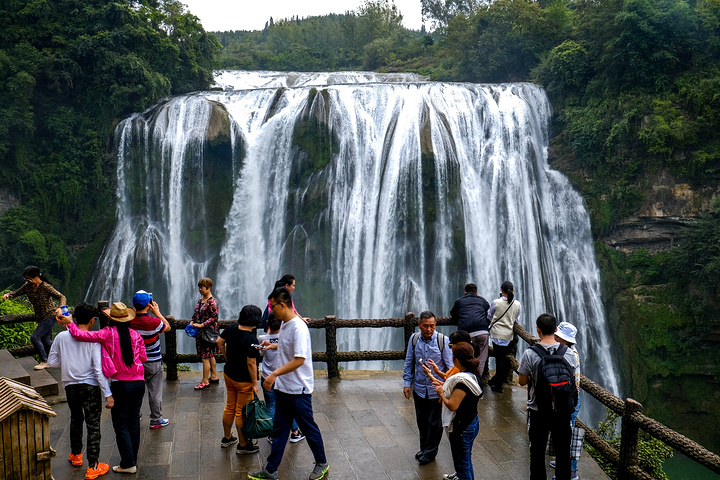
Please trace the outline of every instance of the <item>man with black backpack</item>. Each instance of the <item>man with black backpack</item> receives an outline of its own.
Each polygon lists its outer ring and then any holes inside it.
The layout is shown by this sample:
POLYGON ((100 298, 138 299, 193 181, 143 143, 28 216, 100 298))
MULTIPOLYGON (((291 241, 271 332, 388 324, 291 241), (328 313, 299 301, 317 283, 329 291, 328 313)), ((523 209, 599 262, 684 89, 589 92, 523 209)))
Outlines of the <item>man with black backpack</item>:
POLYGON ((577 392, 574 373, 577 363, 575 355, 568 347, 557 342, 554 336, 557 326, 556 317, 546 313, 539 316, 535 322, 540 341, 524 352, 518 369, 520 385, 528 385, 528 431, 530 443, 530 480, 546 480, 545 455, 548 433, 552 436, 552 440, 556 455, 556 480, 570 480, 570 459, 571 415, 577 403, 577 392))

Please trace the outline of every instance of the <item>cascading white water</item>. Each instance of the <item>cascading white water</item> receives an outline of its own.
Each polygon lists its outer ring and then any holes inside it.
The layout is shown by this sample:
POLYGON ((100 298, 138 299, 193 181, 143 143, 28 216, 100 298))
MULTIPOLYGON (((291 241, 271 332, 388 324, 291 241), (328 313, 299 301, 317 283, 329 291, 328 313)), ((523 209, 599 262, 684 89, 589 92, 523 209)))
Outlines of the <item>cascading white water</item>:
MULTIPOLYGON (((166 290, 171 314, 188 319, 195 303, 195 282, 204 275, 214 276, 223 318, 233 318, 245 303, 263 306, 275 280, 288 271, 297 276, 300 313, 334 314, 341 318, 386 318, 429 309, 444 317, 468 280, 478 284, 480 292, 492 301, 504 280, 511 280, 523 309, 521 323, 532 333, 537 315, 546 311, 577 325, 584 370, 612 392, 619 390, 600 294, 599 274, 595 261, 588 216, 581 198, 562 175, 547 165, 548 128, 551 110, 543 89, 530 84, 486 85, 421 82, 419 77, 385 78, 378 74, 265 74, 227 71, 217 75, 224 92, 206 92, 175 98, 151 111, 125 120, 117 129, 118 185, 118 224, 100 260, 91 291, 93 298, 126 299, 136 288, 166 290), (232 148, 226 151, 225 170, 233 176, 232 201, 222 233, 202 223, 208 203, 218 192, 205 186, 203 155, 213 102, 221 103, 230 115, 232 148), (297 138, 309 127, 324 140, 324 151, 309 153, 297 138), (151 270, 138 284, 138 263, 151 270), (211 245, 198 232, 223 239, 211 245), (143 184, 141 189, 129 187, 128 177, 143 184)), ((339 351, 404 349, 401 332, 368 329, 360 331, 339 331, 339 351)))

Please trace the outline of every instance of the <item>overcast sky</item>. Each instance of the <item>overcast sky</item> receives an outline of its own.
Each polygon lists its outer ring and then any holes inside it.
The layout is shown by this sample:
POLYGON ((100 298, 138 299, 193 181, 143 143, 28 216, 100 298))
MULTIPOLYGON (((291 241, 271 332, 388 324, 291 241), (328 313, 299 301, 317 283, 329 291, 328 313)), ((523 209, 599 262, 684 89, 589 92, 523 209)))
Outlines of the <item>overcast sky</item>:
MULTIPOLYGON (((271 16, 276 20, 297 16, 304 17, 333 13, 344 13, 350 10, 355 10, 365 1, 361 0, 214 0, 179 0, 186 5, 191 13, 200 18, 202 24, 206 31, 251 30, 261 30, 271 16)), ((395 4, 402 14, 404 27, 419 30, 422 24, 420 0, 394 0, 395 4)))

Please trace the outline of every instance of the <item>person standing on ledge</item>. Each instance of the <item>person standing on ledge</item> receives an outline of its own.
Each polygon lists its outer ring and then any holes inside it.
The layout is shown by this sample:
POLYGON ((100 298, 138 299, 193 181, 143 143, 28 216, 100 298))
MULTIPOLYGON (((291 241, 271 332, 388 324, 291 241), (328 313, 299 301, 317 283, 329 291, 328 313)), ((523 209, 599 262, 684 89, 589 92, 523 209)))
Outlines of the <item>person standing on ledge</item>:
POLYGON ((41 362, 33 368, 38 370, 47 368, 48 354, 52 345, 52 329, 58 316, 62 315, 61 309, 53 303, 53 298, 58 299, 60 305, 66 305, 66 298, 53 287, 45 276, 41 274, 40 269, 35 266, 28 266, 22 275, 26 283, 15 291, 7 293, 2 296, 3 300, 11 299, 25 294, 28 300, 32 304, 38 325, 31 336, 31 341, 40 356, 41 362))
POLYGON ((436 332, 436 317, 431 311, 425 311, 420 314, 419 325, 420 332, 412 335, 408 343, 403 373, 404 388, 403 392, 406 399, 413 398, 416 414, 416 419, 419 431, 420 449, 415 456, 421 466, 433 462, 437 454, 443 431, 442 422, 442 404, 430 378, 424 373, 423 366, 433 364, 442 371, 448 371, 454 364, 448 337, 436 332))
POLYGON ((468 332, 471 338, 471 344, 474 349, 474 353, 480 364, 478 381, 482 382, 485 365, 488 357, 489 345, 489 323, 487 315, 490 306, 486 299, 477 294, 477 285, 471 283, 467 283, 464 289, 464 295, 455 301, 450 313, 452 320, 457 322, 458 330, 468 332))
MULTIPOLYGON (((267 464, 262 470, 248 474, 248 478, 255 480, 277 479, 279 466, 285 450, 293 419, 295 419, 305 435, 314 457, 315 467, 309 476, 309 480, 319 480, 327 477, 329 469, 321 433, 314 419, 312 407, 312 393, 314 389, 314 376, 312 364, 312 353, 311 340, 308 325, 294 312, 291 294, 285 286, 273 291, 270 296, 270 306, 276 317, 283 321, 277 344, 277 362, 280 366, 266 377, 262 387, 268 391, 275 383, 276 393, 276 405, 271 452, 267 459, 267 464)), ((267 340, 260 345, 271 346, 267 340)))

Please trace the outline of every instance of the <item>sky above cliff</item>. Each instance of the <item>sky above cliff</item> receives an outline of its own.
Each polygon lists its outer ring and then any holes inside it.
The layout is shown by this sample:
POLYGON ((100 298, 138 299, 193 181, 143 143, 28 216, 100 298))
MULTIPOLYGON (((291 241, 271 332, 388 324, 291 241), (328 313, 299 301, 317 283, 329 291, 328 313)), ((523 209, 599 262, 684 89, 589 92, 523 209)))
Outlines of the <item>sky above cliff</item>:
MULTIPOLYGON (((181 0, 192 14, 199 17, 204 28, 208 31, 251 30, 261 30, 270 17, 276 20, 297 16, 304 17, 322 15, 333 13, 344 13, 350 10, 356 10, 365 0, 313 0, 302 2, 295 0, 262 0, 258 1, 222 0, 181 0)), ((404 27, 419 30, 422 24, 420 0, 394 0, 395 4, 402 14, 404 27)))

